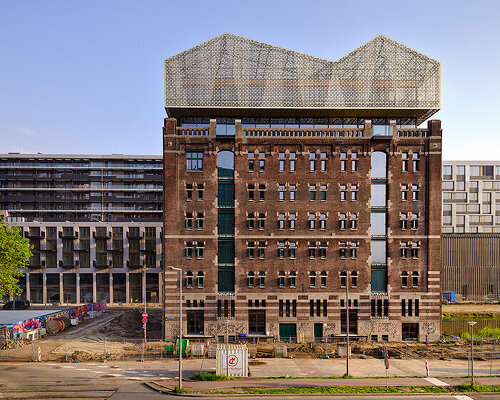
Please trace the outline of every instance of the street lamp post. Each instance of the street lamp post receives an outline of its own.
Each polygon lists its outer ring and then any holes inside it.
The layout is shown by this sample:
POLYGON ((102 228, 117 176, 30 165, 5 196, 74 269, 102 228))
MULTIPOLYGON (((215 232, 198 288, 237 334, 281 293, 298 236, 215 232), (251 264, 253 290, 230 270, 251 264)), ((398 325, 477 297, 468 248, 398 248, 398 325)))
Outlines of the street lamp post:
POLYGON ((474 321, 468 321, 469 326, 470 324, 471 338, 470 348, 471 360, 471 386, 475 385, 474 384, 474 367, 473 348, 473 326, 478 322, 474 321))
POLYGON ((179 391, 182 387, 182 270, 183 269, 171 266, 169 268, 173 270, 179 271, 179 368, 179 382, 178 380, 179 391))

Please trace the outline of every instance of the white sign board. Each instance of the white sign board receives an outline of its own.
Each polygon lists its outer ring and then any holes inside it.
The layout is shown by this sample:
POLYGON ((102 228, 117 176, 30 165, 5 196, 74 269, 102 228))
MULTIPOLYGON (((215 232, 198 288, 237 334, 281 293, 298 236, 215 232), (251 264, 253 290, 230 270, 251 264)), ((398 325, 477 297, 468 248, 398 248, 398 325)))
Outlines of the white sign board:
POLYGON ((231 376, 248 377, 248 350, 246 345, 224 344, 217 344, 216 367, 216 373, 231 376))

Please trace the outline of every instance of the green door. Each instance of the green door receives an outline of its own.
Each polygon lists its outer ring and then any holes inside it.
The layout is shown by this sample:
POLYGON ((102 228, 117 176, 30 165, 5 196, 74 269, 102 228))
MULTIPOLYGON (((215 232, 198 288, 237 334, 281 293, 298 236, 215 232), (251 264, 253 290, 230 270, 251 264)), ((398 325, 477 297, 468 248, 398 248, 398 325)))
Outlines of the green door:
POLYGON ((321 341, 321 340, 323 336, 323 323, 315 323, 314 326, 314 335, 315 341, 321 341))
POLYGON ((290 324, 279 324, 279 331, 280 341, 285 342, 295 342, 297 337, 296 330, 296 324, 288 323, 290 324))

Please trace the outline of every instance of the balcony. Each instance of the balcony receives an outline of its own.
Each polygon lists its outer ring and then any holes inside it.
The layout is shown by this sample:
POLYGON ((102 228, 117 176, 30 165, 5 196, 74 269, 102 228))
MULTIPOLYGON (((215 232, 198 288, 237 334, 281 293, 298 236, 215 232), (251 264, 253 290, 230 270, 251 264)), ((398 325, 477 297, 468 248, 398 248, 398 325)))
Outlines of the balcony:
POLYGON ((112 262, 110 259, 109 262, 106 258, 106 260, 99 260, 99 259, 93 261, 93 267, 97 269, 103 269, 112 268, 112 262))
POLYGON ((79 261, 75 261, 74 259, 66 259, 62 260, 59 260, 59 266, 60 268, 69 269, 73 269, 79 266, 79 261))
POLYGON ((93 237, 96 239, 104 239, 108 240, 111 239, 111 232, 109 231, 104 231, 106 232, 100 231, 94 231, 93 233, 93 237))
POLYGON ((417 137, 419 138, 424 137, 428 137, 428 130, 426 129, 417 129, 419 128, 408 129, 404 128, 406 129, 398 129, 397 132, 397 136, 400 138, 406 138, 417 137))
POLYGON ((182 136, 209 136, 209 127, 207 126, 205 127, 177 127, 176 130, 176 134, 182 136))
POLYGON ((80 242, 76 242, 74 246, 74 250, 78 252, 90 252, 90 241, 82 242, 84 241, 78 241, 80 242))
POLYGON ((127 238, 130 239, 143 239, 144 237, 144 233, 138 232, 139 233, 133 232, 128 231, 126 234, 127 238))
POLYGON ((364 137, 364 129, 360 128, 243 128, 243 137, 254 137, 279 138, 283 137, 288 138, 303 138, 307 137, 322 138, 360 138, 364 137))
POLYGON ((24 234, 25 238, 36 239, 44 239, 45 237, 45 233, 44 231, 36 230, 27 230, 29 231, 25 231, 24 234))
MULTIPOLYGON (((68 231, 66 231, 62 230, 64 231, 59 231, 59 238, 64 239, 78 239, 78 232, 68 231)), ((65 210, 60 210, 60 212, 63 212, 67 210, 65 210)))
POLYGON ((142 268, 146 265, 144 265, 144 260, 139 257, 135 255, 130 255, 129 260, 127 260, 127 267, 131 269, 137 269, 142 268))

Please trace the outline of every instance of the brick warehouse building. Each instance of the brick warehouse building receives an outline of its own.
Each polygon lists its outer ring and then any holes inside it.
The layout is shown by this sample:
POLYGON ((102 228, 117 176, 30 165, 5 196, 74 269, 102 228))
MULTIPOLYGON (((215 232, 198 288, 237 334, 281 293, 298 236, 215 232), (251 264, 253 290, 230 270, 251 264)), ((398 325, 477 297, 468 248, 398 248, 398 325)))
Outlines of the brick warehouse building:
POLYGON ((416 127, 440 109, 440 63, 381 35, 334 62, 233 35, 224 34, 165 60, 166 117, 164 125, 164 197, 166 338, 178 335, 178 272, 168 267, 182 268, 184 333, 191 336, 279 335, 281 339, 301 337, 311 341, 314 337, 340 335, 346 332, 346 284, 350 289, 350 333, 380 340, 422 339, 437 340, 440 334, 441 129, 439 120, 428 121, 426 130, 416 127))

